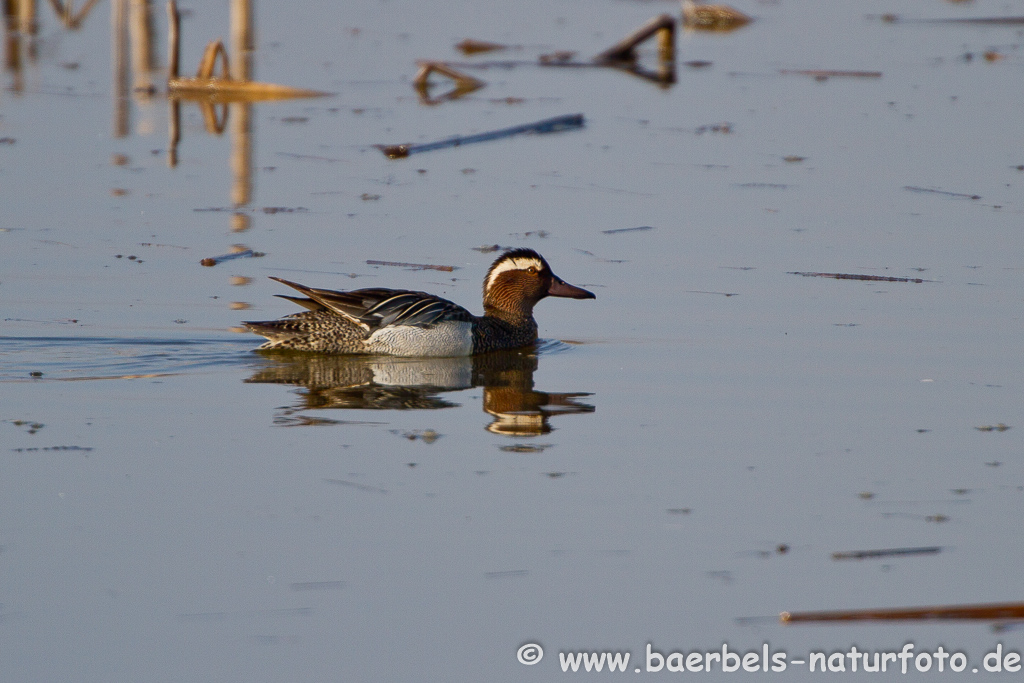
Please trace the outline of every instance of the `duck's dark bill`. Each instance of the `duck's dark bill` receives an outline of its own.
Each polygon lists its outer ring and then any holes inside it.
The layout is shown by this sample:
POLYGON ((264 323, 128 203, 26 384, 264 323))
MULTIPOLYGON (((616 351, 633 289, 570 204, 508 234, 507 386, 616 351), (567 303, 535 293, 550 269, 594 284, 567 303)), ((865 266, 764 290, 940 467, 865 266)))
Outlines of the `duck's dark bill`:
POLYGON ((580 299, 591 299, 596 298, 595 294, 589 291, 567 283, 556 277, 553 277, 552 282, 548 290, 548 295, 553 296, 580 299))

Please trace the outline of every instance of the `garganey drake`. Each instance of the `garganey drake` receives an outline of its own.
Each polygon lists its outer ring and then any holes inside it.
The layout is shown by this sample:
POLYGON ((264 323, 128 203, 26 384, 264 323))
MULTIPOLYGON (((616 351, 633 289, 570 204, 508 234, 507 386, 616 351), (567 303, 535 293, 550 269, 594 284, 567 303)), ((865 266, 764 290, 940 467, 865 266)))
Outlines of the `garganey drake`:
POLYGON ((300 292, 308 298, 279 295, 308 309, 275 321, 242 323, 250 330, 269 339, 259 349, 281 349, 340 354, 371 354, 417 357, 443 357, 466 356, 530 345, 537 340, 538 327, 533 315, 534 305, 547 296, 587 299, 597 298, 593 293, 565 282, 556 276, 542 256, 531 249, 521 248, 506 252, 491 265, 483 284, 484 316, 476 316, 453 302, 425 292, 379 288, 363 289, 345 292, 311 288, 276 277, 271 278, 300 292))

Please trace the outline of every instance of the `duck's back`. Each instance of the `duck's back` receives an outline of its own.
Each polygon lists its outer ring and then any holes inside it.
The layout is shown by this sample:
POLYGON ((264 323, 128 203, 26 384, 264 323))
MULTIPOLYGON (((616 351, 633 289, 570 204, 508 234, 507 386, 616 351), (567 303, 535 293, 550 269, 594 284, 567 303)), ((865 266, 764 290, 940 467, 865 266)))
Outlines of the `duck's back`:
POLYGON ((344 292, 303 287, 295 287, 311 298, 286 297, 309 310, 274 321, 245 323, 248 328, 269 340, 260 349, 286 349, 327 353, 356 353, 404 356, 467 356, 473 354, 473 333, 474 317, 465 308, 430 293, 382 288, 371 288, 344 292))

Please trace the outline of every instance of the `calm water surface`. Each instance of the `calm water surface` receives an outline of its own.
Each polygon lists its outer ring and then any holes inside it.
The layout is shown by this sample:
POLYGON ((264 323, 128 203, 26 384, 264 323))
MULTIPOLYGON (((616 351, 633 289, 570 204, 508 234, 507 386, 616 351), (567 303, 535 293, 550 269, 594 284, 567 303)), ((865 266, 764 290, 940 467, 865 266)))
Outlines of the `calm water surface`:
MULTIPOLYGON (((329 97, 231 106, 222 134, 209 132, 203 107, 182 102, 175 166, 171 166, 164 7, 153 5, 156 95, 118 98, 111 56, 111 3, 100 3, 71 31, 40 3, 35 40, 10 40, 0 101, 0 681, 552 680, 561 678, 558 651, 631 651, 630 669, 643 666, 646 644, 660 651, 786 651, 793 660, 817 650, 964 651, 972 669, 996 646, 1022 651, 1022 629, 993 630, 993 621, 779 625, 778 613, 1021 601, 1024 446, 1022 130, 1024 56, 1020 26, 910 21, 1016 15, 1011 3, 747 2, 734 5, 758 20, 733 34, 679 33, 676 83, 667 88, 616 69, 473 66, 572 49, 583 62, 658 13, 679 14, 674 2, 446 3, 362 2, 256 3, 256 79, 329 92, 329 97), (384 286, 431 290, 479 312, 480 282, 495 254, 473 249, 488 245, 535 247, 564 279, 597 292, 597 301, 545 300, 536 311, 544 341, 536 352, 457 360, 324 359, 252 354, 260 340, 231 328, 295 311, 270 274, 329 289, 384 286), (585 128, 388 159, 372 145, 427 142, 576 113, 586 116, 585 128), (424 105, 412 85, 418 58, 458 62, 487 86, 461 98, 424 105), (930 555, 835 562, 834 551, 940 546, 930 555), (467 37, 515 46, 505 51, 465 58, 452 46, 467 37), (923 279, 917 282, 800 277, 792 271, 923 279), (529 668, 515 658, 522 644, 541 643, 546 657, 529 668), (368 260, 455 266, 451 272, 368 265, 368 260), (812 77, 806 69, 881 72, 881 77, 812 77), (265 255, 200 266, 240 245, 265 255)), ((182 4, 182 72, 191 74, 207 41, 230 35, 227 6, 182 4)), ((655 49, 643 45, 642 65, 656 65, 655 49)), ((147 74, 128 70, 129 87, 147 74)), ((810 676, 796 664, 784 676, 810 676)))

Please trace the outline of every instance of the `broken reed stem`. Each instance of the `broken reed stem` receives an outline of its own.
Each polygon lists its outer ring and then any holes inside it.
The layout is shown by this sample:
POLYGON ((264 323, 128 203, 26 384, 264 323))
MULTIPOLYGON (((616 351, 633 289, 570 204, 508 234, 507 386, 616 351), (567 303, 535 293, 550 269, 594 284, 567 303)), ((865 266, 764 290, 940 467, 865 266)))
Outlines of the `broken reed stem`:
POLYGON ((231 78, 229 60, 227 53, 222 41, 219 39, 208 44, 199 65, 196 78, 199 79, 211 79, 215 78, 214 73, 217 57, 221 57, 222 73, 220 78, 225 79, 231 78))
POLYGON ((172 97, 200 98, 216 101, 225 101, 241 99, 282 99, 302 97, 320 97, 328 93, 273 84, 232 79, 230 71, 230 60, 222 41, 218 40, 208 44, 200 63, 197 76, 190 78, 180 76, 180 17, 175 0, 169 0, 167 7, 169 29, 168 52, 169 50, 168 91, 172 97), (222 68, 222 76, 213 76, 219 56, 222 68))
POLYGON ((475 89, 485 86, 484 82, 456 70, 442 62, 430 61, 417 61, 419 69, 413 81, 414 87, 420 90, 426 90, 429 86, 428 80, 431 73, 436 72, 453 80, 458 88, 469 90, 475 89))
POLYGON ((666 13, 650 20, 625 38, 593 58, 594 63, 602 63, 632 61, 636 59, 635 47, 657 33, 658 37, 660 59, 664 61, 674 61, 675 45, 675 19, 666 13))

